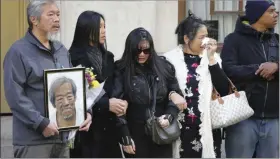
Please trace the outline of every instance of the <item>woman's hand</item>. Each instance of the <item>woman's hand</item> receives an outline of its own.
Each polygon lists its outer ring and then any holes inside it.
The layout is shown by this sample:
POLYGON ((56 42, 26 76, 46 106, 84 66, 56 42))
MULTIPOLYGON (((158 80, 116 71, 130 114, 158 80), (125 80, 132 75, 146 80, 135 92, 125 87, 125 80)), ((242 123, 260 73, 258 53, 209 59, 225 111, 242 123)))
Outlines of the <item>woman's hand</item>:
POLYGON ((207 44, 206 45, 208 59, 209 59, 213 58, 215 53, 217 50, 217 41, 215 39, 209 38, 209 40, 207 44))
POLYGON ((122 103, 124 107, 123 111, 119 114, 115 114, 118 116, 122 116, 125 115, 128 107, 128 102, 126 100, 122 100, 122 103))
POLYGON ((86 119, 81 125, 79 129, 79 131, 88 131, 90 126, 92 122, 92 117, 90 113, 87 113, 87 118, 86 119))
POLYGON ((127 101, 119 99, 114 98, 110 98, 112 99, 109 99, 109 110, 114 113, 118 116, 121 116, 125 114, 127 109, 128 105, 127 101))
POLYGON ((170 99, 176 106, 177 104, 177 106, 179 109, 181 111, 187 108, 187 103, 185 99, 180 95, 178 93, 174 92, 175 93, 170 94, 170 99))
POLYGON ((205 44, 204 43, 204 47, 207 51, 207 56, 209 61, 209 65, 213 65, 217 63, 214 57, 215 52, 216 54, 217 46, 217 41, 215 39, 209 38, 204 40, 208 41, 207 40, 209 41, 205 44))
POLYGON ((126 153, 131 154, 135 154, 136 149, 135 146, 134 142, 131 138, 132 145, 130 145, 124 146, 123 144, 123 149, 126 153))
POLYGON ((161 127, 164 128, 168 127, 170 124, 169 119, 168 121, 168 116, 171 116, 169 115, 163 115, 159 117, 158 116, 158 121, 161 127))

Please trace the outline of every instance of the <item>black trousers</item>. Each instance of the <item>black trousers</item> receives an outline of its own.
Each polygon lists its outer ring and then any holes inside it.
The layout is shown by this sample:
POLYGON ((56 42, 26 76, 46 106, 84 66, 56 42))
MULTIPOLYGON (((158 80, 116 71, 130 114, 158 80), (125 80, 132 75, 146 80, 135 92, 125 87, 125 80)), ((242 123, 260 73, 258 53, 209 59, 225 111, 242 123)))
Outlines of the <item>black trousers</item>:
POLYGON ((134 124, 129 124, 130 133, 135 144, 135 146, 136 150, 135 155, 132 155, 125 153, 125 157, 130 158, 172 158, 172 144, 164 145, 158 145, 153 142, 150 136, 147 136, 145 133, 145 129, 144 124, 140 123, 132 123, 134 124))
POLYGON ((122 158, 121 151, 118 141, 119 138, 114 131, 104 131, 102 132, 93 133, 88 132, 87 134, 81 133, 76 135, 75 143, 74 145, 74 149, 70 149, 70 157, 73 158, 122 158), (93 138, 89 137, 89 135, 94 136, 93 138))
MULTIPOLYGON (((201 136, 199 134, 199 127, 186 127, 184 131, 182 127, 181 136, 181 141, 182 141, 181 145, 182 151, 180 151, 180 154, 181 158, 201 158, 202 156, 202 146, 200 140, 201 136)), ((215 129, 217 130, 213 130, 214 149, 215 150, 216 158, 221 158, 221 142, 222 144, 221 130, 219 129, 215 129)))

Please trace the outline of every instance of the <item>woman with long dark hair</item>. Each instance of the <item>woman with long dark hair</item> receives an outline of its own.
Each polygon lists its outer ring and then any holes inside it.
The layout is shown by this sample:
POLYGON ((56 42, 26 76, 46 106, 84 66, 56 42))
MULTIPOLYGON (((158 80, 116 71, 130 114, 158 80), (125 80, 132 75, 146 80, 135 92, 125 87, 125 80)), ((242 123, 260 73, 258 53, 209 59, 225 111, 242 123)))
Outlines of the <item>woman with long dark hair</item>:
POLYGON ((75 141, 74 148, 71 152, 71 157, 88 158, 102 158, 121 157, 121 153, 118 141, 119 138, 115 135, 116 129, 116 119, 117 115, 122 115, 126 111, 127 105, 126 101, 114 98, 110 98, 112 87, 114 67, 114 55, 106 49, 106 33, 104 16, 99 13, 92 11, 83 11, 78 18, 72 44, 69 51, 71 55, 73 66, 81 65, 88 68, 93 68, 93 72, 96 76, 96 78, 100 83, 105 81, 104 89, 106 93, 92 108, 92 123, 88 132, 82 133, 77 133, 75 141))
POLYGON ((147 110, 152 106, 153 100, 156 100, 155 115, 157 117, 161 127, 168 127, 173 120, 176 120, 179 110, 178 108, 185 107, 185 100, 179 95, 181 92, 178 85, 173 67, 173 66, 164 59, 158 56, 155 51, 152 37, 148 31, 143 28, 137 28, 130 32, 125 43, 125 49, 122 58, 116 62, 115 80, 112 96, 119 98, 125 99, 129 104, 126 114, 119 118, 119 126, 121 134, 121 143, 125 152, 125 156, 128 157, 153 158, 153 157, 170 158, 172 157, 172 144, 159 145, 152 141, 152 137, 147 134, 145 127, 146 121, 148 117, 147 114, 147 110), (174 103, 178 103, 178 107, 174 103))
POLYGON ((172 50, 164 54, 167 60, 174 65, 177 79, 188 105, 187 109, 180 113, 178 118, 182 125, 181 132, 181 136, 176 143, 174 147, 174 157, 177 158, 181 157, 184 158, 210 158, 221 157, 221 129, 212 130, 211 123, 211 118, 205 114, 209 114, 211 109, 210 104, 213 87, 214 86, 221 96, 227 95, 229 91, 229 83, 225 74, 219 65, 221 61, 218 54, 216 54, 217 44, 216 40, 207 37, 208 33, 206 25, 201 19, 189 12, 189 16, 182 21, 181 21, 176 30, 179 46, 172 50))

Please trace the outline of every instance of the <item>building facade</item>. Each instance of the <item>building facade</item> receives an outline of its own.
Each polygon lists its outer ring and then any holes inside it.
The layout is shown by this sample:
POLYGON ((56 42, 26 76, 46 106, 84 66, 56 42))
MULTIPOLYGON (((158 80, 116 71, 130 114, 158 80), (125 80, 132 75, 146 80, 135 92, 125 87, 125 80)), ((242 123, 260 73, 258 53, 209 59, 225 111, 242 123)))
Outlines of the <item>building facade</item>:
MULTIPOLYGON (((179 21, 186 17, 189 9, 195 14, 205 20, 212 21, 216 21, 218 25, 216 32, 217 32, 218 42, 222 45, 225 36, 233 31, 235 27, 235 22, 239 14, 244 14, 245 0, 199 0, 157 1, 145 0, 147 1, 124 1, 126 0, 104 1, 56 0, 61 12, 61 31, 58 39, 68 48, 71 46, 77 19, 80 13, 86 10, 93 10, 101 13, 104 15, 106 22, 106 29, 108 49, 115 54, 115 60, 120 58, 123 52, 126 38, 129 32, 137 27, 144 27, 150 32, 154 39, 156 51, 162 53, 174 48, 177 44, 175 33, 175 29, 179 21)), ((0 44, 1 52, 1 113, 11 113, 5 99, 3 84, 3 60, 7 51, 13 42, 25 35, 27 27, 26 14, 26 7, 30 0, 1 0, 1 46, 0 44)), ((280 1, 275 1, 277 10, 280 10, 280 1)), ((279 23, 275 31, 279 33, 279 23)))

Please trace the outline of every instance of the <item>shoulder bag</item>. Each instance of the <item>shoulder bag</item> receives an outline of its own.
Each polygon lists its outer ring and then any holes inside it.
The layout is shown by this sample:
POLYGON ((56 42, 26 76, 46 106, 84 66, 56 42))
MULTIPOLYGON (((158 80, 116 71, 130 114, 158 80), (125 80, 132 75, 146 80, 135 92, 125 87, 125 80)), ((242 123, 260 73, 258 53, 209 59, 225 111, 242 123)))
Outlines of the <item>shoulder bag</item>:
POLYGON ((231 86, 230 89, 230 94, 226 96, 222 97, 220 95, 215 88, 213 88, 212 99, 210 106, 210 113, 211 117, 212 129, 223 128, 233 125, 251 117, 254 113, 253 109, 249 106, 245 91, 240 91, 238 92, 236 87, 234 85, 230 79, 228 79, 231 86))
POLYGON ((147 108, 146 113, 146 114, 148 118, 146 122, 146 134, 152 138, 153 142, 159 145, 170 144, 174 141, 180 137, 181 130, 180 129, 179 124, 176 118, 174 118, 168 127, 164 128, 161 127, 156 116, 154 115, 155 113, 156 102, 157 88, 158 77, 156 77, 153 88, 153 101, 152 108, 147 108))

